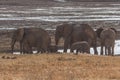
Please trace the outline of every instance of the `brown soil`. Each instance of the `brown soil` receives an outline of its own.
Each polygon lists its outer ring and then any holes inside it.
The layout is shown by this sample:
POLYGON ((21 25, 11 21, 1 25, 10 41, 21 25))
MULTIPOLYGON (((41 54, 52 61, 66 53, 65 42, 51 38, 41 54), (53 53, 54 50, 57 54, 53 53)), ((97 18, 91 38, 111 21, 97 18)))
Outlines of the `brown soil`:
POLYGON ((0 74, 1 80, 119 80, 120 78, 120 57, 116 56, 115 57, 107 56, 96 56, 84 54, 75 55, 71 53, 72 54, 56 54, 52 53, 54 54, 40 54, 20 55, 0 54, 0 74))

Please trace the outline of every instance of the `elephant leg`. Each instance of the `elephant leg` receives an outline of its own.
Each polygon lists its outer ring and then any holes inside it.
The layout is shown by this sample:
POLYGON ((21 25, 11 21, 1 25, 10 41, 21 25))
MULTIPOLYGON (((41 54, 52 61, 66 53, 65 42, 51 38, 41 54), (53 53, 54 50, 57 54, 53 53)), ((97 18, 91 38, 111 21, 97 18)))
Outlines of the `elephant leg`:
POLYGON ((72 49, 70 49, 70 51, 72 54, 74 50, 72 49))
POLYGON ((32 54, 33 53, 32 48, 31 46, 27 46, 25 52, 25 53, 32 54))
POLYGON ((64 47, 64 52, 67 52, 68 46, 68 45, 65 40, 64 47))
POLYGON ((98 55, 97 46, 96 42, 97 43, 98 42, 94 41, 92 46, 93 46, 95 56, 96 55, 98 55))
POLYGON ((30 53, 32 54, 33 53, 32 48, 33 47, 30 47, 29 52, 30 53))
POLYGON ((76 51, 76 55, 78 55, 79 50, 77 48, 76 51))
POLYGON ((82 49, 80 47, 79 52, 82 53, 82 49))
POLYGON ((88 50, 87 53, 90 54, 90 50, 88 50))
POLYGON ((42 53, 42 49, 39 47, 37 47, 37 54, 40 53, 41 50, 42 53))
POLYGON ((101 45, 101 55, 103 55, 103 45, 101 45))
POLYGON ((98 55, 98 52, 96 46, 92 48, 94 48, 94 54, 98 55))
POLYGON ((114 54, 114 44, 112 47, 112 57, 114 54))
POLYGON ((108 47, 108 55, 111 55, 111 47, 108 47))
POLYGON ((37 54, 41 52, 42 53, 44 53, 44 50, 41 48, 37 48, 37 54))
POLYGON ((43 48, 39 49, 41 50, 41 53, 45 53, 45 49, 43 48))
POLYGON ((23 42, 21 40, 19 44, 20 44, 20 52, 22 55, 23 49, 23 42))
POLYGON ((59 39, 61 38, 57 37, 55 39, 55 44, 58 45, 59 39))
POLYGON ((90 53, 90 49, 89 48, 86 50, 89 55, 90 53))
POLYGON ((106 53, 108 52, 108 48, 109 47, 105 46, 105 55, 109 55, 106 53))
MULTIPOLYGON (((67 50, 70 44, 70 37, 68 38, 66 38, 64 44, 64 52, 67 52, 67 50)), ((70 45, 70 47, 71 47, 71 46, 70 45)))
POLYGON ((32 51, 32 47, 28 40, 24 39, 22 43, 22 52, 25 53, 30 53, 28 54, 34 53, 32 51))

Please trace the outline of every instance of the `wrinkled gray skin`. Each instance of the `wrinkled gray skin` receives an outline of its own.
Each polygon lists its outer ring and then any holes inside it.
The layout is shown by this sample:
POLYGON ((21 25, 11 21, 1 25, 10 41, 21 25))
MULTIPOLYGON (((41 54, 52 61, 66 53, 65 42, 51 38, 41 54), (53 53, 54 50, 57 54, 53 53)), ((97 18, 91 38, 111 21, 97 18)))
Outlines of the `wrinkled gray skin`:
POLYGON ((83 53, 90 53, 90 47, 88 43, 89 42, 83 41, 79 42, 76 42, 71 45, 71 51, 72 53, 75 49, 76 50, 76 54, 78 54, 78 52, 83 53))
POLYGON ((101 52, 100 52, 102 56, 103 54, 103 47, 105 47, 105 55, 114 55, 114 48, 116 36, 117 32, 115 28, 104 28, 106 29, 102 28, 98 28, 100 29, 96 29, 98 30, 96 31, 98 36, 101 40, 101 52))
POLYGON ((49 50, 49 46, 51 42, 50 38, 48 34, 44 29, 38 28, 18 28, 14 33, 12 39, 11 45, 12 53, 13 53, 14 46, 17 40, 20 44, 20 53, 25 52, 23 50, 25 49, 25 45, 27 50, 28 48, 27 52, 29 53, 32 53, 32 47, 36 47, 38 52, 42 51, 41 52, 41 53, 45 52, 49 50))
POLYGON ((95 31, 87 24, 82 24, 78 25, 74 24, 66 24, 68 23, 57 26, 56 31, 55 37, 56 45, 58 45, 58 42, 61 37, 64 37, 64 41, 65 39, 64 44, 64 52, 67 52, 67 50, 74 42, 83 41, 87 41, 88 42, 90 46, 94 48, 94 53, 97 54, 98 54, 96 47, 97 39, 97 37, 95 31))

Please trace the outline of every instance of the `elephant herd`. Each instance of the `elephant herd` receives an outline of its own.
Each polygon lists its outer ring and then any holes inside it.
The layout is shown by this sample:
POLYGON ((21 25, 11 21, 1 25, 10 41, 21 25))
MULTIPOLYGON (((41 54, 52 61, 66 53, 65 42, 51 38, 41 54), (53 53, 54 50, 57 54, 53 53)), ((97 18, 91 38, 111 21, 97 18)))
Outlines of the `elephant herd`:
POLYGON ((57 26, 55 32, 55 45, 51 45, 51 38, 47 31, 41 28, 18 28, 18 29, 14 31, 12 38, 11 46, 12 52, 13 54, 14 46, 17 40, 20 44, 20 53, 33 53, 33 49, 34 47, 37 51, 37 53, 42 53, 49 52, 47 53, 53 52, 57 52, 58 48, 57 48, 60 38, 63 38, 64 40, 64 52, 67 52, 67 49, 70 49, 70 52, 74 52, 74 50, 76 50, 76 54, 78 54, 78 52, 86 53, 90 53, 90 47, 93 47, 94 51, 94 54, 98 55, 97 46, 97 40, 99 37, 101 45, 101 50, 100 54, 103 55, 103 47, 105 47, 105 55, 114 55, 114 48, 115 40, 117 32, 115 28, 98 28, 95 32, 94 30, 90 25, 86 24, 78 24, 68 23, 64 23, 57 26))

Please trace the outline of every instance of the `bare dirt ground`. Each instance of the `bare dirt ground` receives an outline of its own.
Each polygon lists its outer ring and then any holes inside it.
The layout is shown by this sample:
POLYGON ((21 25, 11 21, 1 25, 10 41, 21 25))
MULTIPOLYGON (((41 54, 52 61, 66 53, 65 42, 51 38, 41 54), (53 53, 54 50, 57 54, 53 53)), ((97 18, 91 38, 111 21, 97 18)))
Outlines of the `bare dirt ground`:
POLYGON ((120 78, 120 62, 119 64, 120 58, 117 56, 113 56, 115 57, 109 56, 97 56, 81 54, 77 55, 71 54, 56 54, 52 53, 54 54, 39 54, 21 55, 12 55, 0 54, 0 74, 1 80, 119 80, 120 78), (8 57, 10 58, 7 58, 8 57), (16 58, 13 58, 14 57, 16 58))

